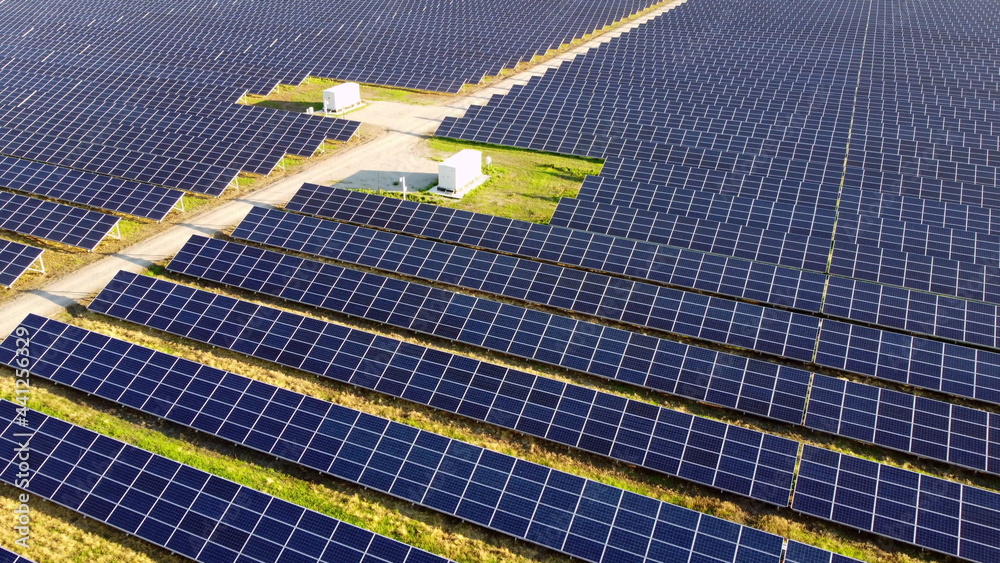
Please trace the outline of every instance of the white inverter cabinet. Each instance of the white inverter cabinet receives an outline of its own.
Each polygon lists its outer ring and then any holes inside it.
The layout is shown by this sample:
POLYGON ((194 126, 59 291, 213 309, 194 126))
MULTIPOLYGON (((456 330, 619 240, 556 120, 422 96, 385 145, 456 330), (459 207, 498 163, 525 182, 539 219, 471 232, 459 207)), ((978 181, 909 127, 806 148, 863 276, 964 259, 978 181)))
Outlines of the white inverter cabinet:
POLYGON ((361 104, 360 91, 359 83, 347 82, 328 88, 323 91, 323 103, 325 112, 330 112, 337 113, 361 104))
POLYGON ((466 149, 457 153, 439 164, 439 182, 438 189, 445 192, 456 194, 465 190, 482 177, 482 155, 480 150, 466 149))

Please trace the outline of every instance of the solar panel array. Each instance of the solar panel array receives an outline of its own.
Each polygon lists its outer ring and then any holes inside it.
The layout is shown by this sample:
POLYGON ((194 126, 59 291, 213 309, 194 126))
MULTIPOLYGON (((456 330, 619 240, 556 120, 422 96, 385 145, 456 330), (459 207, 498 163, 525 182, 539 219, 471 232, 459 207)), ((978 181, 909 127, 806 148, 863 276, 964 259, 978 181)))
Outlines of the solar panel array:
MULTIPOLYGON (((782 538, 707 515, 401 424, 58 322, 31 315, 20 324, 32 333, 31 342, 36 353, 30 373, 98 396, 367 487, 589 561, 674 561, 691 557, 719 561, 781 562, 782 538)), ((11 366, 17 345, 13 336, 0 346, 1 361, 11 366)))
POLYGON ((798 444, 794 441, 630 399, 389 338, 161 280, 120 272, 89 306, 91 310, 340 381, 572 447, 775 504, 786 504, 798 444))
MULTIPOLYGON (((32 460, 39 459, 25 490, 195 561, 210 563, 237 561, 268 563, 275 561, 322 561, 332 563, 375 561, 383 563, 439 563, 445 559, 211 474, 33 410, 27 410, 32 460)), ((15 449, 26 439, 12 436, 26 429, 16 425, 18 404, 4 400, 0 402, 0 423, 3 427, 1 442, 5 448, 15 449)), ((16 456, 5 463, 0 479, 10 485, 21 481, 16 456)))
POLYGON ((474 11, 447 1, 405 1, 384 5, 354 0, 342 0, 332 4, 269 1, 235 5, 188 0, 166 6, 153 2, 87 2, 71 14, 53 11, 57 2, 17 3, 4 15, 4 26, 12 30, 2 54, 40 59, 39 47, 51 47, 65 55, 70 44, 91 44, 90 59, 129 63, 151 73, 163 66, 177 72, 198 72, 214 82, 235 85, 261 94, 269 91, 279 82, 298 83, 309 74, 320 76, 425 90, 457 92, 464 83, 478 83, 484 76, 491 76, 652 5, 652 0, 574 0, 555 6, 525 0, 481 3, 474 11), (60 13, 62 27, 27 30, 38 23, 39 13, 60 13), (184 34, 178 39, 176 20, 183 21, 184 34))
MULTIPOLYGON (((556 351, 580 336, 569 329, 582 324, 532 311, 516 313, 511 318, 532 318, 528 323, 499 323, 507 328, 494 328, 463 309, 457 317, 447 313, 451 304, 463 298, 425 287, 416 302, 403 296, 412 284, 222 241, 193 237, 167 269, 416 331, 424 332, 559 365, 603 377, 754 414, 978 470, 1000 473, 997 455, 1000 437, 990 433, 992 415, 985 411, 816 374, 803 370, 681 343, 660 340, 660 352, 644 362, 636 352, 636 344, 656 342, 652 337, 602 327, 587 332, 587 353, 603 360, 595 364, 572 362, 556 351), (562 326, 557 342, 549 339, 541 347, 532 327, 552 328, 562 326), (475 325, 488 332, 487 338, 462 338, 463 332, 475 325), (629 358, 617 365, 607 358, 629 358), (548 357, 529 352, 547 349, 548 357), (469 321, 443 321, 447 317, 469 321)), ((263 209, 252 211, 233 234, 265 244, 449 284, 459 288, 481 290, 526 302, 546 304, 570 312, 613 320, 622 311, 659 311, 658 301, 649 299, 660 287, 628 294, 634 283, 616 278, 596 278, 568 269, 535 263, 536 272, 526 263, 519 270, 550 282, 535 293, 518 283, 516 259, 400 236, 263 209), (574 292, 585 279, 597 297, 573 301, 574 292), (619 311, 614 315, 603 312, 605 308, 619 311)), ((518 309, 509 304, 495 304, 491 311, 518 309)))
MULTIPOLYGON (((332 5, 303 2, 216 3, 194 0, 165 5, 154 2, 83 2, 68 12, 56 1, 6 3, 2 21, 6 33, 0 40, 0 186, 26 193, 161 221, 180 201, 182 190, 218 197, 242 173, 269 174, 287 153, 311 157, 327 139, 345 142, 355 134, 359 123, 235 104, 246 92, 269 93, 280 83, 297 83, 311 75, 430 90, 457 92, 466 83, 474 83, 651 6, 654 0, 577 0, 558 6, 533 2, 490 2, 469 11, 462 3, 412 1, 383 5, 347 0, 332 5)), ((57 227, 65 232, 74 229, 71 221, 57 227)), ((32 197, 31 206, 47 205, 32 197)))
MULTIPOLYGON (((168 265, 169 270, 408 330, 574 370, 797 423, 802 421, 809 375, 802 370, 786 369, 720 352, 521 307, 384 277, 218 240, 193 237, 168 265)), ((739 331, 752 341, 773 332, 794 330, 786 323, 757 319, 739 331)), ((695 306, 685 307, 693 318, 702 318, 705 309, 695 306)))
POLYGON ((0 186, 16 191, 153 220, 160 221, 181 202, 183 192, 153 185, 148 185, 40 163, 0 156, 0 186))
MULTIPOLYGON (((288 204, 289 209, 362 225, 370 225, 403 233, 521 256, 540 258, 606 273, 669 284, 678 273, 690 280, 701 275, 701 271, 676 268, 678 251, 675 247, 569 228, 535 224, 345 190, 306 185, 288 204)), ((1000 405, 1000 353, 865 326, 804 316, 798 316, 794 326, 802 334, 789 332, 775 336, 774 341, 793 341, 810 337, 811 327, 818 327, 810 345, 796 344, 798 350, 813 349, 812 363, 852 373, 1000 405)), ((766 342, 761 346, 742 344, 747 348, 776 356, 787 355, 766 342)), ((273 229, 279 232, 278 238, 287 236, 286 225, 277 227, 274 218, 258 228, 265 233, 273 229)), ((239 237, 246 237, 259 227, 248 226, 234 232, 239 237)), ((706 267, 709 276, 718 277, 718 268, 706 267)), ((733 339, 737 341, 745 333, 739 330, 733 339)), ((695 287, 693 280, 685 283, 685 287, 695 287)), ((800 286, 791 286, 786 291, 795 291, 800 286)))
MULTIPOLYGON (((606 255, 633 256, 617 248, 643 248, 647 266, 660 256, 642 243, 666 244, 676 252, 701 251, 809 270, 824 281, 818 308, 791 307, 815 319, 819 329, 812 365, 995 404, 1000 398, 997 321, 1000 302, 1000 224, 996 221, 1000 157, 997 121, 995 25, 1000 15, 995 4, 981 1, 883 2, 864 0, 833 3, 688 2, 635 30, 440 125, 438 136, 607 158, 600 176, 586 178, 577 199, 560 201, 550 227, 481 226, 482 218, 306 188, 288 209, 355 224, 517 255, 530 254, 503 237, 515 230, 536 252, 554 236, 587 240, 587 235, 559 230, 566 227, 616 239, 589 238, 583 249, 599 240, 606 255)), ((795 509, 974 562, 1000 559, 994 532, 1000 519, 998 494, 808 447, 793 491, 795 509)), ((870 384, 812 373, 804 422, 807 427, 994 473, 998 466, 994 412, 870 384)), ((270 216, 259 234, 245 229, 247 239, 278 245, 295 230, 270 216)), ((620 259, 628 268, 574 257, 563 262, 620 276, 634 276, 642 267, 620 259)), ((831 561, 790 544, 786 560, 831 561)), ((757 298, 766 307, 790 305, 757 298)), ((549 247, 545 259, 563 259, 549 247)))

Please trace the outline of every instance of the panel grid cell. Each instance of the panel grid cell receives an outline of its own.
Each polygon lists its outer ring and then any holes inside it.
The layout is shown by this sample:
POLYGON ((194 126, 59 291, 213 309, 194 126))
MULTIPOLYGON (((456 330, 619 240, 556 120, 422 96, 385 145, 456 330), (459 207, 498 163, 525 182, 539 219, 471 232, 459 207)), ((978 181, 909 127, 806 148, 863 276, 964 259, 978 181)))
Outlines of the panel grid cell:
POLYGON ((9 288, 42 256, 44 250, 34 247, 25 245, 0 238, 0 285, 9 288))

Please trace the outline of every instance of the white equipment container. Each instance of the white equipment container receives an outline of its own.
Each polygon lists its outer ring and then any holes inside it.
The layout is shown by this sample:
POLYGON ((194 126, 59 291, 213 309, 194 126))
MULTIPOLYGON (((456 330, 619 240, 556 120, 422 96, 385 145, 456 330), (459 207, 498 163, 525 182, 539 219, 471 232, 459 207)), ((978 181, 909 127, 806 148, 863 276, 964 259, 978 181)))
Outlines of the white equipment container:
POLYGON ((439 180, 438 189, 448 193, 458 193, 468 187, 482 177, 482 155, 480 150, 466 149, 461 151, 439 164, 439 180))
POLYGON ((323 97, 324 111, 336 113, 357 105, 361 103, 359 83, 347 82, 329 88, 323 91, 323 97))

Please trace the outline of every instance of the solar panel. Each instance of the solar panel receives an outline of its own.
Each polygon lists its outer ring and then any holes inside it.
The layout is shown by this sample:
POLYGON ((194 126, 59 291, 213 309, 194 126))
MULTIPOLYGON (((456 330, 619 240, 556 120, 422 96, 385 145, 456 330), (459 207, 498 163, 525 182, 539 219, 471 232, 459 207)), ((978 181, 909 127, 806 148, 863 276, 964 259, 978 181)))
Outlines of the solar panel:
POLYGON ((652 212, 567 198, 562 198, 551 220, 551 225, 696 250, 711 253, 820 272, 825 270, 829 254, 832 233, 825 234, 821 231, 810 234, 782 229, 763 230, 730 222, 721 223, 707 220, 695 219, 679 214, 652 212))
POLYGON ((1000 494, 946 480, 811 446, 804 447, 792 508, 798 511, 967 560, 982 563, 990 563, 1000 557, 1000 539, 995 532, 996 523, 1000 517, 1000 494))
MULTIPOLYGON (((734 276, 724 285, 744 286, 736 279, 754 278, 753 272, 774 272, 779 278, 803 281, 782 287, 790 292, 803 288, 811 297, 821 284, 822 276, 809 276, 792 269, 780 269, 747 261, 582 231, 518 221, 349 191, 305 184, 287 205, 287 209, 347 222, 384 228, 406 234, 500 252, 526 258, 546 261, 634 279, 687 287, 697 287, 694 280, 719 269, 734 276)), ((817 305, 801 303, 800 307, 806 310, 817 305)))
POLYGON ((89 306, 91 310, 333 379, 601 455, 779 505, 786 505, 798 442, 710 420, 570 384, 450 354, 152 278, 120 272, 89 306))
MULTIPOLYGON (((64 30, 61 36, 40 28, 25 37, 12 37, 6 50, 48 47, 50 52, 71 52, 70 45, 94 45, 89 56, 204 72, 221 78, 224 83, 241 85, 257 93, 266 93, 278 83, 299 84, 308 74, 406 88, 457 93, 466 82, 472 84, 575 40, 653 5, 649 0, 577 0, 558 8, 523 0, 512 3, 489 2, 473 13, 447 2, 423 3, 408 1, 389 7, 352 0, 345 3, 332 24, 328 10, 305 2, 295 2, 292 12, 275 12, 269 4, 239 10, 227 5, 202 7, 201 3, 185 1, 174 9, 151 6, 149 18, 139 13, 107 18, 102 4, 85 5, 72 14, 61 14, 57 20, 64 30), (183 14, 185 34, 178 40, 175 27, 165 21, 183 14), (443 20, 451 22, 452 28, 445 33, 436 23, 443 20)), ((30 24, 32 12, 20 9, 6 16, 13 29, 30 24)))
POLYGON ((929 226, 995 235, 1000 233, 1000 212, 986 207, 967 205, 882 193, 869 190, 850 189, 843 192, 840 199, 840 208, 842 212, 857 214, 872 214, 898 221, 923 224, 929 226))
POLYGON ((181 200, 183 192, 147 184, 143 184, 30 161, 0 156, 0 186, 14 190, 126 214, 161 221, 181 200))
POLYGON ((1000 268, 930 256, 896 251, 869 246, 861 246, 838 242, 832 251, 830 273, 836 276, 860 279, 927 292, 996 304, 1000 304, 1000 268))
MULTIPOLYGON (((171 271, 186 274, 344 314, 505 353, 606 378, 719 404, 797 423, 801 423, 809 374, 702 348, 503 303, 470 296, 215 239, 192 237, 166 268, 171 271)), ((743 342, 721 336, 727 331, 740 336, 752 348, 762 350, 786 345, 787 334, 795 334, 803 339, 802 358, 810 359, 819 326, 789 322, 790 313, 778 312, 780 318, 753 316, 753 311, 715 306, 701 295, 679 304, 685 316, 676 318, 676 331, 738 345, 743 342), (780 333, 782 342, 768 340, 780 333), (713 323, 697 324, 705 318, 713 323)))
POLYGON ((1000 236, 968 231, 949 229, 920 224, 899 222, 889 219, 870 216, 855 216, 841 211, 838 215, 836 240, 852 244, 863 244, 901 252, 931 256, 962 262, 969 262, 988 266, 1000 263, 1000 236))
POLYGON ((43 239, 92 250, 117 226, 119 218, 114 216, 44 200, 32 198, 8 192, 0 191, 0 228, 43 239))
MULTIPOLYGON (((635 325, 663 329, 670 323, 665 317, 675 314, 657 310, 677 308, 676 303, 691 294, 676 289, 504 255, 272 210, 254 208, 233 232, 233 237, 431 281, 467 288, 635 325)), ((742 262, 748 269, 738 269, 740 261, 728 260, 715 261, 712 256, 702 254, 703 262, 680 261, 674 281, 684 281, 702 292, 727 295, 809 311, 817 311, 822 297, 824 276, 756 263, 742 262)))
POLYGON ((32 560, 18 554, 16 552, 10 551, 4 548, 0 548, 0 563, 33 563, 32 560))
POLYGON ((949 463, 995 474, 1000 472, 1000 437, 992 429, 1000 427, 1000 418, 994 413, 906 393, 839 379, 814 373, 809 392, 809 401, 804 425, 810 428, 949 463))
POLYGON ((660 185, 602 176, 586 176, 577 198, 596 203, 656 212, 695 216, 721 222, 737 218, 741 223, 764 229, 779 227, 808 235, 815 231, 832 233, 837 196, 834 190, 820 190, 817 185, 780 179, 776 180, 761 176, 732 175, 710 170, 673 167, 679 179, 676 183, 660 185), (704 173, 695 177, 695 170, 704 173))
MULTIPOLYGON (((31 373, 210 434, 489 528, 596 563, 629 560, 665 561, 668 557, 722 557, 723 561, 780 561, 782 538, 617 488, 317 399, 31 314, 20 325, 30 331, 33 355, 31 373)), ((3 363, 12 363, 16 346, 12 336, 0 348, 3 363)))
MULTIPOLYGON (((31 430, 30 442, 34 472, 24 490, 193 560, 208 563, 224 561, 325 561, 333 563, 369 561, 419 563, 445 562, 443 558, 230 481, 33 410, 26 411, 31 430)), ((26 429, 16 425, 18 405, 5 400, 0 401, 0 423, 5 428, 0 441, 8 448, 16 448, 26 439, 13 437, 12 429, 20 432, 26 429)), ((0 479, 9 484, 20 483, 16 459, 6 462, 0 479)))
POLYGON ((1000 348, 1000 337, 997 333, 996 319, 1000 314, 997 305, 912 290, 864 281, 831 276, 823 309, 825 314, 879 326, 980 346, 1000 348))
POLYGON ((784 563, 860 563, 858 560, 824 550, 792 540, 788 542, 784 559, 784 563))
POLYGON ((220 195, 237 176, 238 170, 134 151, 66 140, 53 135, 20 132, 0 127, 0 154, 12 157, 38 161, 121 178, 216 196, 220 195))
POLYGON ((10 288, 43 254, 43 250, 41 249, 17 243, 0 238, 0 285, 10 288))
POLYGON ((942 392, 954 396, 971 398, 1000 405, 1000 353, 987 351, 825 319, 821 328, 816 357, 817 364, 877 378, 942 392))

